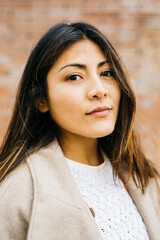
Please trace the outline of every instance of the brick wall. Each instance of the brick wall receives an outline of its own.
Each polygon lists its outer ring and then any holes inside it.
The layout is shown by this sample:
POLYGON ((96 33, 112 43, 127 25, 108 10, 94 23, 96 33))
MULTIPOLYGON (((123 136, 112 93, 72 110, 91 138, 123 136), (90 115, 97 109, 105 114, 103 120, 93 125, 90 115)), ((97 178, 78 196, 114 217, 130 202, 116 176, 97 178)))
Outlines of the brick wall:
POLYGON ((120 54, 127 68, 133 82, 137 97, 138 108, 137 123, 139 129, 143 140, 143 146, 147 156, 151 158, 157 165, 160 171, 160 76, 160 0, 67 0, 0 0, 0 114, 0 142, 1 142, 7 128, 10 118, 15 97, 16 89, 26 61, 31 50, 43 32, 51 26, 61 21, 73 22, 74 21, 86 21, 96 26, 107 35, 120 54))

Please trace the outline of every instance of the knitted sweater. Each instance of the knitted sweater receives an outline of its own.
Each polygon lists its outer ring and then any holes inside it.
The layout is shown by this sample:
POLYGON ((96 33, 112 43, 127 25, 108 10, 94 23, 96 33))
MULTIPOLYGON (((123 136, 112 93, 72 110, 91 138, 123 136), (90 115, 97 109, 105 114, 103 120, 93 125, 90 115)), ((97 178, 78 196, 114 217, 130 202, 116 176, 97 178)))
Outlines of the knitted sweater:
POLYGON ((107 157, 103 153, 105 161, 101 165, 97 166, 91 166, 79 163, 66 158, 68 165, 73 176, 75 182, 80 192, 82 197, 90 207, 94 209, 95 215, 95 220, 99 228, 102 235, 105 240, 134 240, 132 239, 141 240, 147 240, 149 239, 147 231, 144 223, 142 218, 133 201, 123 185, 122 181, 117 177, 114 182, 112 165, 107 157))

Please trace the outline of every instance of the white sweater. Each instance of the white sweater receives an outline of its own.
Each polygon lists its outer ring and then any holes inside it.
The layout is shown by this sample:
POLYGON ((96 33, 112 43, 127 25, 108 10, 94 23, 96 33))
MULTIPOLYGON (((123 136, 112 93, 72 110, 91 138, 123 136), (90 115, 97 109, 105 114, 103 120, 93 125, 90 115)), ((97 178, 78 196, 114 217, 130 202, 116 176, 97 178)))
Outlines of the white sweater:
POLYGON ((144 223, 141 216, 134 203, 130 196, 126 190, 121 180, 118 177, 114 182, 113 176, 113 172, 112 165, 103 152, 103 156, 105 160, 101 165, 97 166, 92 166, 79 163, 66 158, 68 165, 73 176, 75 182, 80 192, 82 197, 90 207, 94 209, 95 215, 95 220, 105 240, 150 240, 144 223))

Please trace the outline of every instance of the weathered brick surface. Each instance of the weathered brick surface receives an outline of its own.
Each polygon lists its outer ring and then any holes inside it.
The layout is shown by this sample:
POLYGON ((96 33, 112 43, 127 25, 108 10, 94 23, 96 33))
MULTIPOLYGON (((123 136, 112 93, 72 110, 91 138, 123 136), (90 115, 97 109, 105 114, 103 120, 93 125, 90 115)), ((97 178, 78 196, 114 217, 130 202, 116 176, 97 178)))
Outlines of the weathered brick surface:
POLYGON ((9 122, 10 118, 16 91, 19 80, 30 51, 43 32, 51 26, 59 22, 64 21, 70 22, 77 21, 86 21, 96 26, 105 33, 117 49, 124 61, 130 75, 133 81, 137 96, 139 113, 138 116, 138 126, 141 132, 144 147, 146 154, 155 162, 160 170, 160 89, 160 0, 67 0, 0 0, 0 111, 1 115, 0 120, 0 142, 1 142, 9 122))

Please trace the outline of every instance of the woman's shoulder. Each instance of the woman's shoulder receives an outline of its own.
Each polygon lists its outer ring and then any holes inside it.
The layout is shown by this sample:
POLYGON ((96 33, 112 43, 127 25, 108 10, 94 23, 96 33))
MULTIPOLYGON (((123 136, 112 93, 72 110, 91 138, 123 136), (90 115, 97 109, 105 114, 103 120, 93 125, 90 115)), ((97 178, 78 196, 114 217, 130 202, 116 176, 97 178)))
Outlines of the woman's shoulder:
POLYGON ((33 199, 33 186, 31 174, 27 164, 24 163, 16 169, 11 172, 0 184, 0 220, 1 224, 0 239, 26 239, 27 231, 32 211, 33 199), (18 230, 21 229, 21 231, 18 230))
POLYGON ((48 146, 37 150, 37 151, 32 153, 18 166, 5 177, 0 184, 0 198, 7 193, 7 191, 13 188, 13 189, 22 188, 23 190, 27 189, 27 185, 29 187, 31 187, 33 183, 32 173, 33 175, 32 166, 34 162, 39 165, 41 166, 45 159, 46 160, 48 156, 50 151, 50 147, 48 146), (43 161, 40 160, 44 159, 43 160, 43 161))
POLYGON ((42 148, 31 154, 17 167, 6 176, 0 183, 0 199, 4 198, 8 193, 10 195, 8 196, 12 201, 11 193, 16 195, 20 195, 19 198, 23 197, 23 196, 32 192, 33 191, 34 179, 35 171, 37 176, 39 173, 39 169, 44 169, 42 170, 50 171, 49 170, 51 166, 51 162, 53 162, 53 155, 55 155, 59 158, 59 152, 60 150, 58 148, 58 155, 56 155, 56 152, 58 144, 54 142, 55 143, 52 143, 47 146, 42 148))
POLYGON ((10 198, 10 200, 13 201, 15 200, 16 196, 18 196, 18 199, 25 198, 23 197, 27 195, 29 196, 33 193, 34 183, 35 167, 36 169, 36 174, 38 174, 38 168, 42 168, 41 169, 45 168, 49 165, 48 169, 49 167, 50 169, 50 164, 47 163, 52 160, 51 157, 52 157, 54 153, 55 147, 49 145, 43 148, 42 148, 31 154, 17 167, 6 176, 0 183, 0 201, 6 197, 8 197, 8 202, 10 198), (12 197, 15 195, 15 198, 12 197))
MULTIPOLYGON (((25 163, 22 164, 10 173, 4 179, 0 184, 0 200, 2 209, 4 207, 5 209, 5 205, 7 205, 11 204, 11 206, 15 206, 20 207, 22 203, 27 202, 27 199, 30 199, 30 201, 33 197, 33 189, 32 178, 28 165, 25 163)), ((24 210, 24 205, 23 208, 24 210)))
POLYGON ((9 190, 12 188, 16 190, 18 188, 16 187, 21 187, 25 185, 23 184, 31 181, 31 177, 29 169, 27 164, 24 162, 19 166, 8 174, 2 181, 0 184, 0 198, 2 198, 7 192, 9 190))

